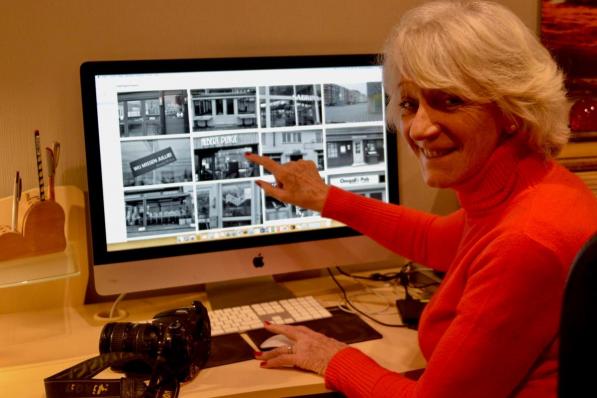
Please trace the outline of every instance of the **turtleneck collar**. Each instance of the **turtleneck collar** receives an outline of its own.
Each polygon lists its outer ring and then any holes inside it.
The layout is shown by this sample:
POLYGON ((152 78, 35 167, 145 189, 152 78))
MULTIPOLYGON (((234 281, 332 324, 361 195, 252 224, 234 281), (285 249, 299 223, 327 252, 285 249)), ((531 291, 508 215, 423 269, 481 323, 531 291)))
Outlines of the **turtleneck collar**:
POLYGON ((521 149, 520 143, 515 140, 505 142, 496 149, 481 171, 465 182, 454 187, 462 208, 470 215, 480 214, 493 209, 503 204, 520 191, 532 185, 553 167, 553 161, 547 161, 539 155, 521 149))

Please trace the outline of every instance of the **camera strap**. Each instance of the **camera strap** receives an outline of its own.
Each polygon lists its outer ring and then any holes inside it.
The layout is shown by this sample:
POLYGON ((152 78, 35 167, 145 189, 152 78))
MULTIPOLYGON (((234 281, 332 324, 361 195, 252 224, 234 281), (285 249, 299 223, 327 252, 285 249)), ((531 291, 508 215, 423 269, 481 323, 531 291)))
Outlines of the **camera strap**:
POLYGON ((121 363, 137 360, 148 360, 145 356, 139 354, 122 352, 115 352, 100 355, 81 362, 71 367, 44 379, 46 398, 139 398, 149 397, 154 398, 178 398, 179 388, 179 383, 170 383, 148 387, 141 377, 126 377, 118 379, 94 379, 93 377, 109 367, 121 363))

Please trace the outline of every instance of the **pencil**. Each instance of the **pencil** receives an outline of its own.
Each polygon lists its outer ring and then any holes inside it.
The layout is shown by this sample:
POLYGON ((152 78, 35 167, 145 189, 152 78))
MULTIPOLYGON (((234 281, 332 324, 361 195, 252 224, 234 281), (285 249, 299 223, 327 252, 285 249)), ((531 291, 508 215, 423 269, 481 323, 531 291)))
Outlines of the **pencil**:
POLYGON ((14 185, 13 197, 12 210, 12 219, 11 228, 13 232, 17 232, 18 212, 18 208, 21 195, 22 187, 22 183, 19 171, 17 170, 14 185))
POLYGON ((43 168, 41 151, 40 136, 39 131, 35 130, 34 136, 35 140, 35 145, 37 165, 38 179, 39 188, 40 196, 40 201, 45 201, 45 191, 43 173, 43 168))

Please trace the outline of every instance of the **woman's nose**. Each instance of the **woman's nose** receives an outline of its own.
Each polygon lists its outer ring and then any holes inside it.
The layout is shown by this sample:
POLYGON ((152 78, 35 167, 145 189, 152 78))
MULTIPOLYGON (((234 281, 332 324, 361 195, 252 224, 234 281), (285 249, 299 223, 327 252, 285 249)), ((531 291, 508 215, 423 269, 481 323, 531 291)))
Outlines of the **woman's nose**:
POLYGON ((410 127, 409 134, 411 138, 416 141, 428 140, 436 136, 440 131, 439 127, 433 120, 430 115, 426 106, 420 105, 417 110, 416 114, 415 114, 410 127))

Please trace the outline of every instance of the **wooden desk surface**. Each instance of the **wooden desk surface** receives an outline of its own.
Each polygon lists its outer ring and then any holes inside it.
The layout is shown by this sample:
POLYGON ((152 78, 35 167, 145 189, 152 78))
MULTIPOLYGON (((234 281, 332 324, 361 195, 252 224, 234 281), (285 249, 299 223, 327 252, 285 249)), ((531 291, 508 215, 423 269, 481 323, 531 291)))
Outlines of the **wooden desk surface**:
MULTIPOLYGON (((0 391, 15 397, 41 398, 45 396, 43 379, 68 367, 98 354, 99 335, 104 322, 95 320, 93 315, 100 311, 109 310, 111 303, 97 304, 0 315, 0 391)), ((256 359, 202 370, 194 380, 182 386, 180 397, 275 397, 317 393, 326 391, 321 377, 310 373, 293 369, 261 369, 256 359)), ((403 328, 382 327, 368 322, 383 335, 384 339, 353 344, 384 366, 400 372, 424 367, 424 361, 418 348, 416 331, 403 328)), ((150 319, 159 311, 189 305, 194 298, 207 302, 205 294, 184 294, 122 301, 119 307, 127 310, 130 316, 120 321, 129 322, 138 322, 150 319)), ((315 295, 325 307, 338 303, 339 295, 328 277, 285 283, 296 295, 315 295)), ((380 298, 369 293, 358 297, 368 311, 381 308, 380 298)), ((394 307, 376 317, 387 322, 400 323, 394 307)), ((100 377, 118 378, 122 376, 106 371, 100 377)))

